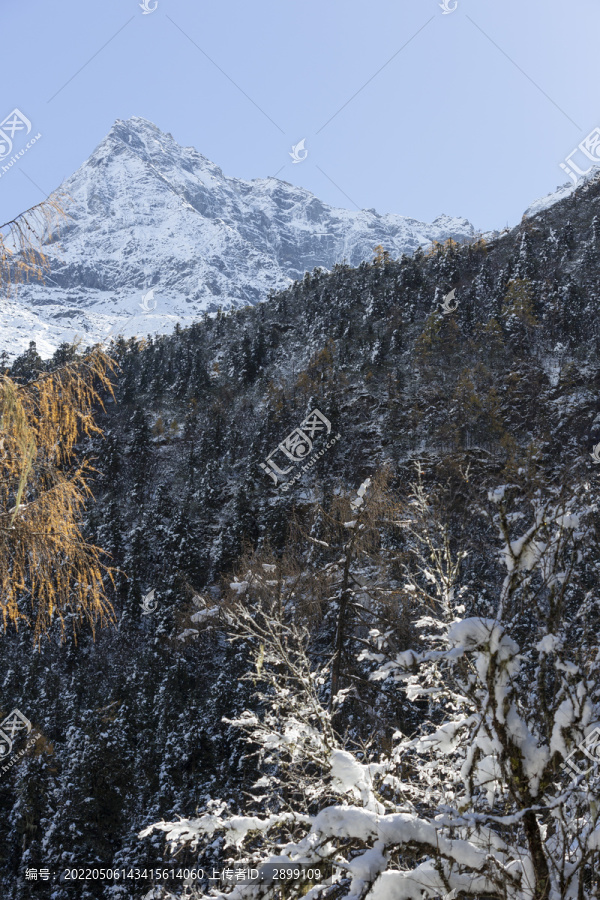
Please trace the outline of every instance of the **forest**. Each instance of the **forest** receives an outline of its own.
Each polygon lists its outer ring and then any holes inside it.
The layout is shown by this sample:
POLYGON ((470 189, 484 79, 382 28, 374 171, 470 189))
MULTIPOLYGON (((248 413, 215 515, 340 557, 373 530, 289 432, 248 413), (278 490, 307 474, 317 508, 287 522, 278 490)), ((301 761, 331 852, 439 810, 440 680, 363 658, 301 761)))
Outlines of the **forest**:
MULTIPOLYGON (((379 246, 371 263, 315 271, 260 303, 157 337, 115 338, 105 348, 64 345, 46 362, 34 344, 14 361, 3 360, 2 417, 32 385, 52 434, 37 426, 37 444, 57 486, 69 465, 78 475, 59 515, 82 516, 85 545, 60 546, 60 554, 82 553, 79 570, 68 571, 70 600, 58 606, 48 578, 26 558, 15 582, 18 562, 0 547, 4 584, 14 583, 1 641, 2 718, 18 708, 41 737, 0 779, 0 882, 5 900, 198 897, 273 898, 581 900, 600 896, 600 814, 595 748, 600 737, 598 574, 600 389, 600 179, 595 178, 558 203, 492 240, 438 243, 397 260, 379 246), (120 871, 120 877, 74 881, 63 873, 83 869, 120 871), (52 406, 55 395, 84 409, 77 423, 52 406), (209 873, 250 869, 263 874, 216 880, 209 873), (57 881, 26 880, 29 868, 56 873, 57 881), (69 396, 64 371, 77 371, 79 393, 69 396), (69 457, 56 457, 57 436, 69 436, 69 457), (277 883, 276 867, 305 874, 277 883), (455 290, 450 311, 442 302, 455 290)), ((23 496, 0 492, 10 542, 23 496)), ((21 454, 28 454, 28 431, 14 419, 21 454)), ((3 479, 15 476, 4 453, 3 479)))

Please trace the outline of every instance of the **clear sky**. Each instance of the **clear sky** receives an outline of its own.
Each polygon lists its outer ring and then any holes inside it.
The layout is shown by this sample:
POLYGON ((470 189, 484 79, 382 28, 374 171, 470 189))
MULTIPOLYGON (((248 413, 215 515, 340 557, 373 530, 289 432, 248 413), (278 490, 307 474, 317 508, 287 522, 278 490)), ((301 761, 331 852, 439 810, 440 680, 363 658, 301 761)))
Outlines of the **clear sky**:
POLYGON ((599 73, 600 1, 591 0, 444 0, 455 11, 444 14, 437 0, 203 0, 144 0, 154 11, 145 15, 137 0, 0 0, 3 74, 0 122, 17 107, 31 123, 31 133, 15 132, 13 154, 37 134, 42 135, 4 174, 0 158, 0 223, 43 199, 89 156, 117 118, 144 116, 185 146, 193 146, 231 175, 247 179, 274 175, 308 189, 331 205, 398 213, 429 222, 441 213, 465 216, 482 230, 516 224, 529 203, 569 180, 558 165, 600 122, 599 73), (296 164, 288 153, 304 138, 308 155, 296 164))

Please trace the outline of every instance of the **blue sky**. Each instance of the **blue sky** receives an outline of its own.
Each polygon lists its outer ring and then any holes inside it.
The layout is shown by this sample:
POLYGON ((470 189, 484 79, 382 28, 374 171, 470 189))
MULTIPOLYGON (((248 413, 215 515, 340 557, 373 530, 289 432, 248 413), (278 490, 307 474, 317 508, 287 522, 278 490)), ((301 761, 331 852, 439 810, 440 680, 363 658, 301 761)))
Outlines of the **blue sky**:
POLYGON ((429 222, 441 213, 466 216, 481 230, 516 224, 529 203, 569 180, 558 165, 600 122, 597 43, 600 32, 599 0, 445 0, 454 11, 443 15, 439 0, 260 0, 250 3, 239 0, 159 0, 153 13, 144 14, 137 0, 28 0, 24 4, 2 0, 1 21, 4 80, 0 106, 0 121, 17 108, 32 122, 31 135, 15 134, 14 149, 18 151, 36 134, 42 135, 3 175, 0 159, 0 223, 43 199, 88 157, 116 120, 139 114, 217 163, 226 174, 249 179, 274 175, 308 189, 331 205, 398 213, 429 222), (295 165, 288 153, 303 138, 308 156, 295 165))

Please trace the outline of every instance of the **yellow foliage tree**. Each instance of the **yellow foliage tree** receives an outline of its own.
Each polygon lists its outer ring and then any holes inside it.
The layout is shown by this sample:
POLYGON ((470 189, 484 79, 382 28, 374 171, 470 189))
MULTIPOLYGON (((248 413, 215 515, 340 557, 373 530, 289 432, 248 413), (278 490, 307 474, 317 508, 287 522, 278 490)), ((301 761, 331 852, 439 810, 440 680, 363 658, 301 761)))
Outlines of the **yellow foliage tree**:
POLYGON ((299 393, 301 398, 305 399, 312 395, 323 397, 330 391, 329 385, 334 375, 333 363, 336 350, 336 344, 330 337, 322 349, 314 353, 305 371, 298 376, 294 391, 299 393))
POLYGON ((540 326, 535 314, 533 298, 534 294, 531 282, 527 279, 515 278, 508 283, 506 292, 503 302, 502 315, 511 343, 521 354, 530 350, 533 344, 535 331, 540 326))
MULTIPOLYGON (((99 346, 52 372, 44 373, 25 384, 18 384, 6 374, 0 375, 0 610, 4 628, 24 622, 32 625, 36 646, 56 620, 64 633, 67 618, 74 631, 83 620, 93 625, 113 615, 103 582, 112 574, 102 562, 102 551, 85 540, 80 520, 85 502, 92 495, 87 482, 90 465, 76 460, 75 445, 82 436, 101 433, 94 420, 94 410, 101 402, 101 391, 112 392, 111 375, 116 365, 99 346)), ((8 293, 12 284, 40 274, 44 259, 41 243, 49 221, 61 210, 56 200, 50 200, 0 228, 0 293, 8 293)))
POLYGON ((517 278, 511 280, 507 286, 507 291, 503 302, 502 315, 507 318, 513 316, 525 329, 529 330, 540 325, 535 315, 533 303, 533 289, 531 283, 526 279, 517 278))
POLYGON ((377 266, 382 266, 390 261, 390 252, 384 249, 383 245, 379 244, 373 248, 374 254, 374 259, 373 264, 377 266))
POLYGON ((75 462, 74 446, 81 436, 101 432, 93 418, 94 405, 101 402, 99 389, 111 390, 110 373, 115 364, 97 347, 84 357, 52 373, 46 373, 25 385, 18 385, 6 375, 0 376, 0 607, 4 628, 23 620, 33 625, 36 645, 57 616, 63 633, 67 614, 74 629, 83 619, 91 623, 110 615, 111 609, 105 593, 103 577, 111 573, 102 563, 100 549, 87 543, 81 529, 81 515, 85 502, 91 495, 87 482, 90 464, 75 462))
POLYGON ((152 434, 156 437, 162 436, 165 432, 165 426, 163 421, 162 416, 158 416, 152 428, 152 434))
POLYGON ((445 242, 434 240, 427 250, 425 256, 429 258, 436 256, 444 257, 451 252, 456 252, 459 248, 459 243, 449 237, 445 242))
POLYGON ((47 257, 43 250, 42 239, 51 237, 57 229, 58 223, 67 216, 61 205, 61 196, 53 195, 42 203, 31 208, 0 227, 0 296, 9 294, 12 285, 34 278, 41 281, 48 262, 47 257))

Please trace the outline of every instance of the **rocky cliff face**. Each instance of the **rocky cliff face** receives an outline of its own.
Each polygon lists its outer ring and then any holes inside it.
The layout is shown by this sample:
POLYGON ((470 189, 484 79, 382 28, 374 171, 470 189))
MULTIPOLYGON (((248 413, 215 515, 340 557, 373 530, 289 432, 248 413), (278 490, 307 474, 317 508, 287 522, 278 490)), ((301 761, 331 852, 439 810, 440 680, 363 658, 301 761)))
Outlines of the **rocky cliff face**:
POLYGON ((0 348, 13 355, 34 339, 42 355, 50 355, 60 342, 80 336, 86 344, 102 339, 110 331, 127 335, 171 332, 176 322, 186 325, 198 319, 200 313, 254 304, 318 266, 327 269, 344 260, 353 265, 372 259, 374 246, 381 243, 393 256, 413 252, 418 246, 450 238, 463 242, 473 237, 473 227, 466 219, 441 216, 429 225, 395 214, 380 215, 373 210, 352 211, 328 206, 308 191, 275 178, 246 181, 225 176, 220 168, 192 148, 184 148, 148 121, 135 116, 127 121, 118 121, 87 161, 62 186, 70 219, 61 229, 59 241, 46 244, 51 266, 45 284, 24 285, 0 310, 0 348))

